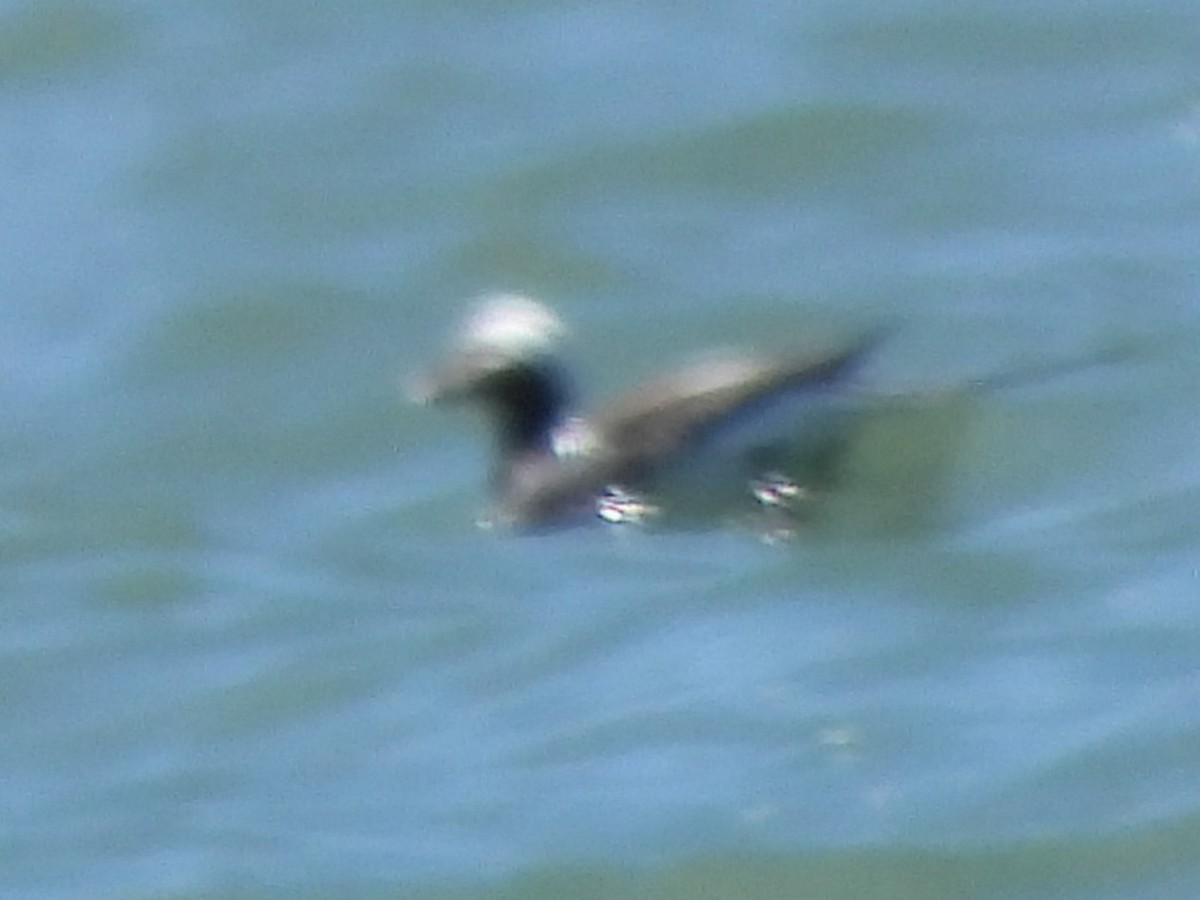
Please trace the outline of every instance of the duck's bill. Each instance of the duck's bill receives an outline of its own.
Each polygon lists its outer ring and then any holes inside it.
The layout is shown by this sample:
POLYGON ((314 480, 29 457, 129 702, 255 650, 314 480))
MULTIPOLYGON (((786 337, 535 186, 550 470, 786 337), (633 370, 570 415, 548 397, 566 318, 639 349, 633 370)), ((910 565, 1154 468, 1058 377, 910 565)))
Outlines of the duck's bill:
POLYGON ((413 402, 425 405, 437 405, 451 403, 467 398, 476 391, 484 380, 495 368, 495 362, 475 354, 464 355, 456 354, 430 371, 416 374, 406 379, 404 386, 406 395, 413 402))

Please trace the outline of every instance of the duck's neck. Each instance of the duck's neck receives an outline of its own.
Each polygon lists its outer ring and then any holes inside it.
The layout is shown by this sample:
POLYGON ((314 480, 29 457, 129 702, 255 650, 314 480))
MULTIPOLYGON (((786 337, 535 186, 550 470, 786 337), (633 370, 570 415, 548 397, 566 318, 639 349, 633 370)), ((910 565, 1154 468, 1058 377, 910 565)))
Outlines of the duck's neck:
POLYGON ((500 488, 510 479, 513 469, 554 454, 553 442, 555 429, 565 420, 569 393, 566 377, 552 361, 541 361, 513 368, 491 386, 489 398, 497 437, 499 458, 494 477, 500 488))

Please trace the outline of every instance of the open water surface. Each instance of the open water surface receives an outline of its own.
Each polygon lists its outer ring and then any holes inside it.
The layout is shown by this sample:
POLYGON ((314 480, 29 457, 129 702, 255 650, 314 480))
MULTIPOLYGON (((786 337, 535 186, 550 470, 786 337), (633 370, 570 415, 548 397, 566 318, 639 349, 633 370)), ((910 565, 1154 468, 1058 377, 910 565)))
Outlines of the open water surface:
POLYGON ((1200 300, 1200 12, 1193 0, 668 3, 462 0, 301 4, 279 0, 9 0, 0 4, 0 273, 0 811, 0 894, 17 898, 425 897, 616 898, 1190 898, 1200 895, 1200 300), (402 378, 432 360, 467 298, 483 289, 522 289, 551 300, 575 329, 570 349, 591 397, 603 396, 711 344, 817 345, 884 322, 896 330, 867 376, 883 390, 923 390, 1072 359, 1108 356, 1113 362, 959 403, 904 409, 864 434, 836 525, 775 546, 736 526, 667 532, 609 528, 522 538, 477 530, 487 451, 472 420, 404 404, 402 378))

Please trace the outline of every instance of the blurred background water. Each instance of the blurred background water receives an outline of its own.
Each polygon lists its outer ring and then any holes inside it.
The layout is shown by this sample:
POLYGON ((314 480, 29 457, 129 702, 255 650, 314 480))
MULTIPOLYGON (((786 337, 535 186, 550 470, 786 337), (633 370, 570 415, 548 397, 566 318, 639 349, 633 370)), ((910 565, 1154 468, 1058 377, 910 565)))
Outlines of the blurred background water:
MULTIPOLYGON (((8 0, 0 4, 0 273, 0 686, 0 894, 13 897, 485 897, 1156 898, 1200 893, 1199 355, 1200 13, 1192 0, 763 2, 739 5, 459 0, 301 4, 276 0, 8 0), (596 397, 710 344, 816 342, 885 321, 898 329, 869 376, 886 390, 936 386, 1128 345, 1128 359, 974 402, 936 473, 936 523, 893 528, 865 473, 841 529, 774 547, 735 527, 676 533, 582 531, 528 538, 477 531, 486 449, 468 421, 403 404, 398 380, 431 359, 468 296, 502 287, 549 298, 575 328, 571 351, 596 397)), ((885 480, 909 438, 943 426, 899 422, 863 438, 861 469, 885 480)))

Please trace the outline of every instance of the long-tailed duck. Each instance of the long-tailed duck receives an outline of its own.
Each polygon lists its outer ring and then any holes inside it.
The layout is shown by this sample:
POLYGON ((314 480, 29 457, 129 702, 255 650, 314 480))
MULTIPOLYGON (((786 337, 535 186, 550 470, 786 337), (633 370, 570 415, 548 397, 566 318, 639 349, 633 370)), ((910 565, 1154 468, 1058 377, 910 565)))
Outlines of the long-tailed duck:
POLYGON ((535 527, 595 516, 611 521, 644 519, 660 511, 667 515, 704 509, 787 507, 831 479, 855 408, 853 392, 844 389, 879 338, 876 333, 828 355, 772 358, 730 354, 714 356, 636 387, 587 417, 574 414, 571 382, 554 350, 566 331, 559 318, 544 305, 518 294, 486 296, 468 318, 443 363, 413 385, 414 398, 433 404, 472 403, 483 408, 491 420, 497 446, 490 480, 493 504, 489 521, 521 527, 535 527))

